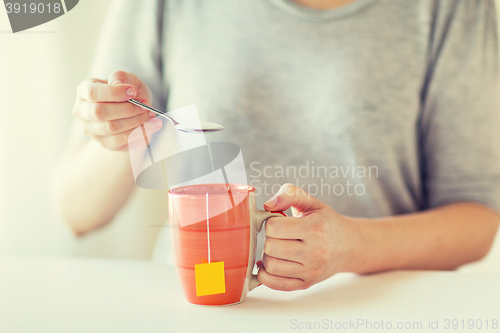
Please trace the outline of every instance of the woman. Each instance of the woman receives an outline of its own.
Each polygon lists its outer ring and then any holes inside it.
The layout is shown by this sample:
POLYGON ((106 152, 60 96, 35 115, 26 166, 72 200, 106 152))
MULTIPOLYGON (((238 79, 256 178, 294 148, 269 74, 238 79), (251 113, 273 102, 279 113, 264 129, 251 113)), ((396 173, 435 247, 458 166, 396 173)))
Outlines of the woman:
MULTIPOLYGON (((500 196, 500 147, 496 131, 500 124, 498 38, 493 0, 294 0, 169 0, 148 2, 118 1, 111 7, 90 79, 81 83, 73 112, 90 140, 74 135, 55 181, 58 206, 69 225, 80 235, 109 222, 123 205, 134 186, 127 149, 128 133, 154 116, 125 101, 131 97, 168 110, 195 103, 204 118, 227 126, 213 138, 235 142, 242 148, 252 185, 259 191, 258 204, 276 192, 279 184, 287 183, 264 205, 267 210, 293 209, 294 217, 272 218, 267 223, 263 258, 258 279, 270 288, 282 290, 304 289, 339 272, 365 273, 396 269, 451 269, 486 256, 499 224, 500 196)), ((157 130, 154 120, 147 123, 151 131, 157 130)))

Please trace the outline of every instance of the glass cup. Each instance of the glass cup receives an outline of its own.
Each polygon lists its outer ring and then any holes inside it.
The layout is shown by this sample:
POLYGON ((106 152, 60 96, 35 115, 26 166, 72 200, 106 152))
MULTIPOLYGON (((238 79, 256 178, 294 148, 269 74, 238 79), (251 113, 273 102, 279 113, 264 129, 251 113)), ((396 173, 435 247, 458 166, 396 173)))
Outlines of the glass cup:
POLYGON ((264 221, 273 216, 287 216, 280 212, 270 212, 256 209, 254 187, 248 185, 230 184, 203 184, 180 187, 170 190, 168 194, 169 208, 169 221, 171 229, 171 241, 176 271, 182 285, 187 302, 202 305, 223 305, 236 304, 244 301, 248 292, 260 284, 256 275, 252 274, 255 260, 257 233, 261 231, 264 221))

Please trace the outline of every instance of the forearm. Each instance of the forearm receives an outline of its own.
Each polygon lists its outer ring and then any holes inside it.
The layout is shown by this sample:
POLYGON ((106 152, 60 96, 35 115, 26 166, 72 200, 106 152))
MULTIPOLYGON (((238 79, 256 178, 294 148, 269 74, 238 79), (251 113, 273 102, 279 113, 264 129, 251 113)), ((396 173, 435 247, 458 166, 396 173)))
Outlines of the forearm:
POLYGON ((127 200, 134 186, 134 181, 131 169, 128 152, 112 151, 102 148, 96 141, 91 140, 68 149, 61 159, 53 177, 53 201, 56 209, 76 234, 82 234, 106 224, 111 220, 127 200))
POLYGON ((364 273, 398 269, 420 269, 441 270, 454 269, 463 264, 481 259, 488 253, 499 225, 500 217, 497 213, 479 204, 465 202, 452 204, 434 209, 416 213, 376 219, 353 219, 352 222, 358 231, 358 235, 354 249, 354 255, 345 266, 345 271, 364 273))

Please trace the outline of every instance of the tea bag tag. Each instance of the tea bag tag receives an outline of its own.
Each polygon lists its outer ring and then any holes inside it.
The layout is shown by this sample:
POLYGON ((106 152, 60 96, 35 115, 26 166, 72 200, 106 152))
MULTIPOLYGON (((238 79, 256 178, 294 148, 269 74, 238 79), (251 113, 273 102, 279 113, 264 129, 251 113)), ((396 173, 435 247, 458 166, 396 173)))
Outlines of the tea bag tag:
POLYGON ((195 265, 196 294, 196 296, 201 296, 217 294, 225 293, 225 285, 224 266, 224 262, 214 262, 210 263, 199 264, 195 265))
POLYGON ((195 271, 196 293, 197 296, 201 296, 225 293, 225 285, 224 262, 211 262, 210 242, 208 200, 208 192, 206 195, 206 204, 207 234, 208 256, 208 263, 199 264, 195 265, 195 271))

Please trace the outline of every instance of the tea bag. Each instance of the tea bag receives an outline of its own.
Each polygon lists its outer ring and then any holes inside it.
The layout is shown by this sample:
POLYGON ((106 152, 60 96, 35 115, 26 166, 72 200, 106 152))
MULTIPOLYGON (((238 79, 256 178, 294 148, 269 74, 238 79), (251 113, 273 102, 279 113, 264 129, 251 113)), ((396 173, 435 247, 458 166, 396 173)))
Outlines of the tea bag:
POLYGON ((208 200, 208 192, 206 195, 206 210, 207 232, 208 259, 208 263, 199 264, 195 265, 196 296, 201 296, 225 293, 225 284, 224 263, 223 261, 217 262, 211 262, 210 241, 209 220, 210 218, 208 200))

